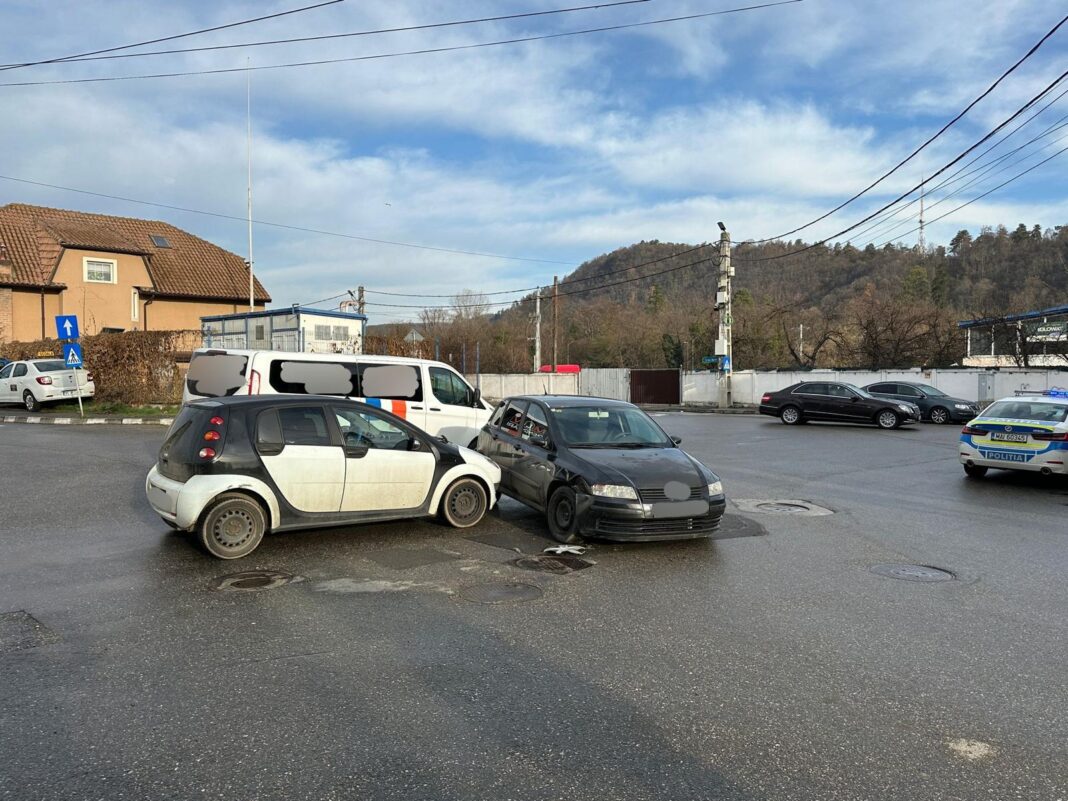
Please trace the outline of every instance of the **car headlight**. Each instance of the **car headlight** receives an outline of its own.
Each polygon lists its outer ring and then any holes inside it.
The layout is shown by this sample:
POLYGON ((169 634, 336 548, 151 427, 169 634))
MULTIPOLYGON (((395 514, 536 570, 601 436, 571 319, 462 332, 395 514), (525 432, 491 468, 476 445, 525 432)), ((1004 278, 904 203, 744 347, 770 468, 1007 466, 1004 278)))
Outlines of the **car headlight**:
POLYGON ((723 486, 722 481, 717 480, 708 484, 708 492, 710 496, 717 496, 723 494, 723 486))
POLYGON ((971 405, 963 403, 955 403, 954 406, 957 410, 971 411, 973 407, 971 405))
POLYGON ((909 405, 905 404, 901 404, 900 403, 899 408, 907 413, 911 413, 913 408, 909 405))
POLYGON ((591 494, 599 497, 634 500, 638 499, 637 492, 633 487, 624 485, 596 484, 591 486, 591 494))

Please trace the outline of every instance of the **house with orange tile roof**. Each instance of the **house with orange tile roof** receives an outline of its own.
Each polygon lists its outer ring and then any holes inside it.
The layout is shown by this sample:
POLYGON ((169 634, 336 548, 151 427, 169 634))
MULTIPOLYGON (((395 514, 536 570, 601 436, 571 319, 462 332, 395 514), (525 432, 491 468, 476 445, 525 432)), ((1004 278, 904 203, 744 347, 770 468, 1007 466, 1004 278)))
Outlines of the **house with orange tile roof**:
MULTIPOLYGON (((72 211, 14 203, 0 207, 0 342, 34 340, 54 335, 52 320, 58 314, 78 314, 82 334, 136 330, 199 330, 201 316, 249 311, 249 267, 241 257, 165 222, 72 211)), ((257 279, 253 288, 255 308, 262 311, 271 298, 257 279)))

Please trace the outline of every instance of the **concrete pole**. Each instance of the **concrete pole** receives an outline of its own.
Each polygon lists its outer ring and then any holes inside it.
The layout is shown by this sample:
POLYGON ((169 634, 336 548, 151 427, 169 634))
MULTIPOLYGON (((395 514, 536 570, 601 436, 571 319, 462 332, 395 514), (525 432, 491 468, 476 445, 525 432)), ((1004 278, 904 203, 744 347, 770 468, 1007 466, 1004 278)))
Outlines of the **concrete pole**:
POLYGON ((535 334, 534 339, 535 343, 533 373, 539 372, 542 364, 541 347, 541 287, 537 289, 535 312, 535 334))
POLYGON ((357 295, 357 310, 360 315, 365 315, 365 290, 363 285, 358 286, 357 295))
POLYGON ((732 342, 732 300, 731 281, 734 271, 731 265, 731 241, 729 233, 720 222, 721 233, 719 243, 720 251, 718 292, 725 296, 723 304, 720 309, 719 324, 719 333, 717 345, 717 355, 727 356, 728 364, 720 383, 719 406, 728 409, 732 404, 732 377, 733 365, 732 342))
POLYGON ((553 348, 552 371, 556 374, 558 363, 558 278, 554 275, 553 286, 553 348))

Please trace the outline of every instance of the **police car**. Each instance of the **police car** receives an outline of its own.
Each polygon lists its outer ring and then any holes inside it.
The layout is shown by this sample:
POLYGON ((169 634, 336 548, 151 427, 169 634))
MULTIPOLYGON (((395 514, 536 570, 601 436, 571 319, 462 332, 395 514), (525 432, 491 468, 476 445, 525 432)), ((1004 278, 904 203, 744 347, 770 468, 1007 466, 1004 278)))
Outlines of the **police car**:
POLYGON ((1044 391, 1018 391, 1015 396, 996 401, 963 428, 960 436, 959 457, 969 478, 982 478, 990 468, 1040 472, 1044 475, 1068 475, 1068 389, 1056 388, 1044 391))

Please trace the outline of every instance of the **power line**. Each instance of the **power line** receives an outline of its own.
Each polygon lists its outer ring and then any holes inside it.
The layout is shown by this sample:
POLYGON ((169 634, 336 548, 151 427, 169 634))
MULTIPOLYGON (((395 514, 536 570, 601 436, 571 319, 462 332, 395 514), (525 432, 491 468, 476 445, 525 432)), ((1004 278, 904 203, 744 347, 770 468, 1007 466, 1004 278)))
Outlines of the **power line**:
MULTIPOLYGON (((252 220, 255 224, 264 226, 366 242, 462 255, 537 263, 571 265, 572 262, 516 256, 447 248, 392 240, 388 240, 261 220, 252 220)), ((149 201, 42 182, 10 176, 0 175, 0 179, 35 186, 60 190, 97 197, 211 217, 247 223, 247 218, 238 216, 149 201)))
POLYGON ((909 190, 854 224, 838 232, 798 250, 787 253, 747 260, 745 264, 776 260, 799 254, 823 245, 832 239, 836 239, 870 221, 915 192, 958 162, 971 152, 994 136, 1005 127, 1050 92, 1068 76, 1068 71, 1065 71, 1037 95, 1030 100, 983 137, 934 173, 909 190))
POLYGON ((85 59, 92 56, 164 42, 194 36, 295 14, 343 2, 345 0, 327 0, 312 5, 221 25, 135 43, 61 57, 36 61, 11 64, 0 65, 0 71, 4 71, 26 67, 85 59))
MULTIPOLYGON (((89 55, 85 57, 71 57, 55 60, 61 63, 72 63, 190 53, 329 40, 450 27, 545 16, 652 2, 652 0, 615 0, 617 1, 565 8, 442 22, 341 33, 217 45, 188 48, 180 48, 133 53, 124 53, 105 55, 89 55)), ((1 69, 20 65, 0 65, 1 69)))
POLYGON ((824 214, 801 226, 776 236, 754 241, 754 243, 761 243, 784 238, 807 228, 825 219, 861 197, 897 171, 938 138, 963 117, 977 104, 985 98, 1004 80, 1028 59, 1068 20, 1066 15, 1051 29, 1023 56, 999 77, 991 85, 937 132, 925 141, 904 159, 865 188, 824 214))
POLYGON ((0 87, 19 87, 49 85, 94 83, 237 73, 243 73, 250 69, 256 71, 315 66, 469 50, 524 43, 644 27, 762 9, 803 2, 803 0, 779 0, 774 2, 681 16, 570 31, 478 43, 359 56, 247 67, 217 68, 217 69, 89 78, 0 83, 0 87))

